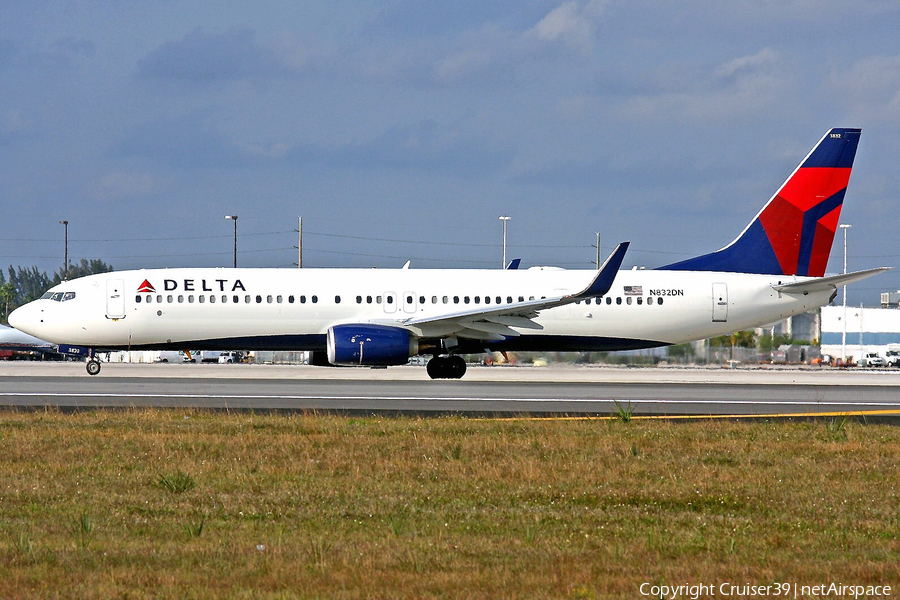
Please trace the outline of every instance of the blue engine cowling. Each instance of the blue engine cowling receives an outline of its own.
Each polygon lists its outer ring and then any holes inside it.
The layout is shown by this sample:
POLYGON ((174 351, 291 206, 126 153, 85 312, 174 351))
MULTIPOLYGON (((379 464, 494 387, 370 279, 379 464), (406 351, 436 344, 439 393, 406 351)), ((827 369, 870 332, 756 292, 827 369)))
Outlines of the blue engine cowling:
POLYGON ((353 366, 385 366, 406 364, 409 358, 418 353, 418 338, 406 329, 389 326, 366 324, 333 325, 327 332, 327 350, 328 360, 332 365, 353 366))

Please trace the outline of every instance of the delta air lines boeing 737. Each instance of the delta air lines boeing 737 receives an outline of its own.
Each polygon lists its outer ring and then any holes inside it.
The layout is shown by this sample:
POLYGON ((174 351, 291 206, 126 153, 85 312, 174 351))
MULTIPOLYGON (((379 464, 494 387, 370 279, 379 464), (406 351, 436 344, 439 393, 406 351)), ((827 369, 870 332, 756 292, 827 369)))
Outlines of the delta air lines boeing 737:
POLYGON ((534 267, 526 270, 299 269, 263 269, 189 268, 111 272, 63 282, 9 315, 11 325, 38 338, 87 349, 89 374, 101 370, 93 351, 129 349, 207 349, 290 350, 311 351, 314 365, 385 366, 405 364, 414 355, 432 355, 426 370, 432 378, 462 378, 467 367, 460 354, 490 351, 609 351, 646 348, 677 344, 771 323, 830 303, 839 287, 886 270, 882 268, 824 277, 861 130, 838 128, 829 130, 734 242, 717 251, 652 270, 619 271, 629 243, 621 243, 595 272, 534 267))

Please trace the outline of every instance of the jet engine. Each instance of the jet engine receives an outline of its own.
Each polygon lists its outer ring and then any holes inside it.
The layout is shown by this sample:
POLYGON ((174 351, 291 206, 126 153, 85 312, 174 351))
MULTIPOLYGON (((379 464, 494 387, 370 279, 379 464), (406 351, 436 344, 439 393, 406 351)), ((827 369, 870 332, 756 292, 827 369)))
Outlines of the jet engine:
POLYGON ((328 360, 332 365, 351 366, 385 366, 406 364, 409 358, 418 353, 418 338, 406 329, 390 326, 367 324, 347 324, 330 327, 327 333, 327 352, 328 360))

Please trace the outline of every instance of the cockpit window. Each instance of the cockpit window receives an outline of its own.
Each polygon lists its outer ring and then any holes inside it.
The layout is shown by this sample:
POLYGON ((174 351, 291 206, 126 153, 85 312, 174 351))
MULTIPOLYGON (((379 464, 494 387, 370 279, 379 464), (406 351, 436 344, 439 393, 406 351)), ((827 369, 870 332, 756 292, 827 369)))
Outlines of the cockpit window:
POLYGON ((65 292, 62 298, 62 301, 67 301, 75 298, 77 293, 73 292, 65 292))
POLYGON ((61 292, 52 293, 51 300, 57 301, 61 301, 62 299, 63 293, 61 292))
POLYGON ((53 293, 48 291, 43 294, 40 299, 49 299, 52 297, 53 293))

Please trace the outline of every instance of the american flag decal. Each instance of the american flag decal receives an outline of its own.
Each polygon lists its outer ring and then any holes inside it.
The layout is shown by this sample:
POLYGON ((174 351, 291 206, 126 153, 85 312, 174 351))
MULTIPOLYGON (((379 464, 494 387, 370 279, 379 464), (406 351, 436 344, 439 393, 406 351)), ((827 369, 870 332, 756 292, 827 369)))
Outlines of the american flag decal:
POLYGON ((643 294, 642 290, 642 286, 624 286, 624 295, 629 296, 642 296, 643 294))

